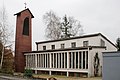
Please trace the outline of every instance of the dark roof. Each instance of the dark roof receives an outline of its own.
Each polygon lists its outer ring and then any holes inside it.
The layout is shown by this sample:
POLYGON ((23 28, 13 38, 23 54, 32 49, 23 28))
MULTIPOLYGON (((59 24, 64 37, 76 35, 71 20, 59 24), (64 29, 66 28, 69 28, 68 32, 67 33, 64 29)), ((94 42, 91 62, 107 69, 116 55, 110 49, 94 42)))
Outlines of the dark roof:
POLYGON ((120 51, 110 51, 108 52, 101 52, 104 53, 120 53, 120 51))
POLYGON ((26 9, 21 11, 13 15, 18 15, 27 10, 29 11, 33 19, 34 17, 30 10, 29 9, 29 8, 26 9))
POLYGON ((80 47, 70 48, 58 49, 50 50, 46 50, 36 51, 24 52, 22 53, 35 53, 46 52, 50 52, 63 51, 76 50, 84 50, 89 48, 90 51, 92 48, 104 48, 105 49, 107 47, 99 46, 88 46, 86 47, 80 47))
POLYGON ((114 44, 108 39, 103 35, 100 33, 95 33, 97 34, 93 34, 80 36, 69 38, 64 39, 52 40, 39 42, 36 42, 37 45, 43 43, 55 42, 59 41, 63 41, 68 40, 81 38, 92 37, 97 36, 101 36, 109 42, 114 46, 117 48, 115 44, 114 44))
POLYGON ((101 52, 103 53, 103 57, 120 57, 120 51, 113 51, 109 52, 101 52))

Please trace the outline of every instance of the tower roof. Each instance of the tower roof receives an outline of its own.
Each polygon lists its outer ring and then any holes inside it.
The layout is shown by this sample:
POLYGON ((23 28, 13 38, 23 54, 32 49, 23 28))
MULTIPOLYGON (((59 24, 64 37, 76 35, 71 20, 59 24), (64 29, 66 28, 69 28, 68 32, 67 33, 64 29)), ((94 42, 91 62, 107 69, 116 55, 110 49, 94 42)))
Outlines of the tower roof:
POLYGON ((13 15, 18 15, 27 10, 29 11, 33 19, 34 17, 30 10, 29 9, 29 8, 26 9, 21 11, 13 15))

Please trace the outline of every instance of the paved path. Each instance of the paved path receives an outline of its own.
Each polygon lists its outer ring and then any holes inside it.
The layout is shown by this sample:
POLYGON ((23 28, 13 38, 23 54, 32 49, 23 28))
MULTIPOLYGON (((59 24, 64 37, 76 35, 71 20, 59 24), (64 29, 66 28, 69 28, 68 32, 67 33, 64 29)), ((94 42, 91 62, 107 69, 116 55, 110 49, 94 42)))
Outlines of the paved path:
POLYGON ((42 79, 26 79, 13 77, 7 76, 0 76, 0 80, 44 80, 42 79))
POLYGON ((28 80, 26 79, 18 78, 14 77, 2 76, 0 76, 0 80, 28 80))

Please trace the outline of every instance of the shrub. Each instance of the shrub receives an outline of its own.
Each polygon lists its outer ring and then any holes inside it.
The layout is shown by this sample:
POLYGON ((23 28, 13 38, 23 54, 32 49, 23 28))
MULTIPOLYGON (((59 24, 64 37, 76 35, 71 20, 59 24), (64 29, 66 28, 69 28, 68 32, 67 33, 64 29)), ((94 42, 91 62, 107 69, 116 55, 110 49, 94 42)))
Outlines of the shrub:
POLYGON ((14 72, 13 68, 12 70, 10 69, 0 69, 0 73, 11 74, 12 76, 14 72))
POLYGON ((25 69, 24 76, 28 77, 32 77, 33 71, 32 73, 32 69, 25 69))

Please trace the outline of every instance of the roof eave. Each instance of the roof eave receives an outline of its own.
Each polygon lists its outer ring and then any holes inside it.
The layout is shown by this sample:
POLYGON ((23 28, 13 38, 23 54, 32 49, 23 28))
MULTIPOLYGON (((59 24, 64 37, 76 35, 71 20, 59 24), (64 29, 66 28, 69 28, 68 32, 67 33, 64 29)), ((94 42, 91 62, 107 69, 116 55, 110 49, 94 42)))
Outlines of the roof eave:
POLYGON ((16 15, 22 14, 20 13, 26 10, 28 10, 30 13, 33 19, 34 17, 30 10, 29 9, 29 8, 26 9, 21 11, 15 14, 14 13, 14 17, 16 15))

